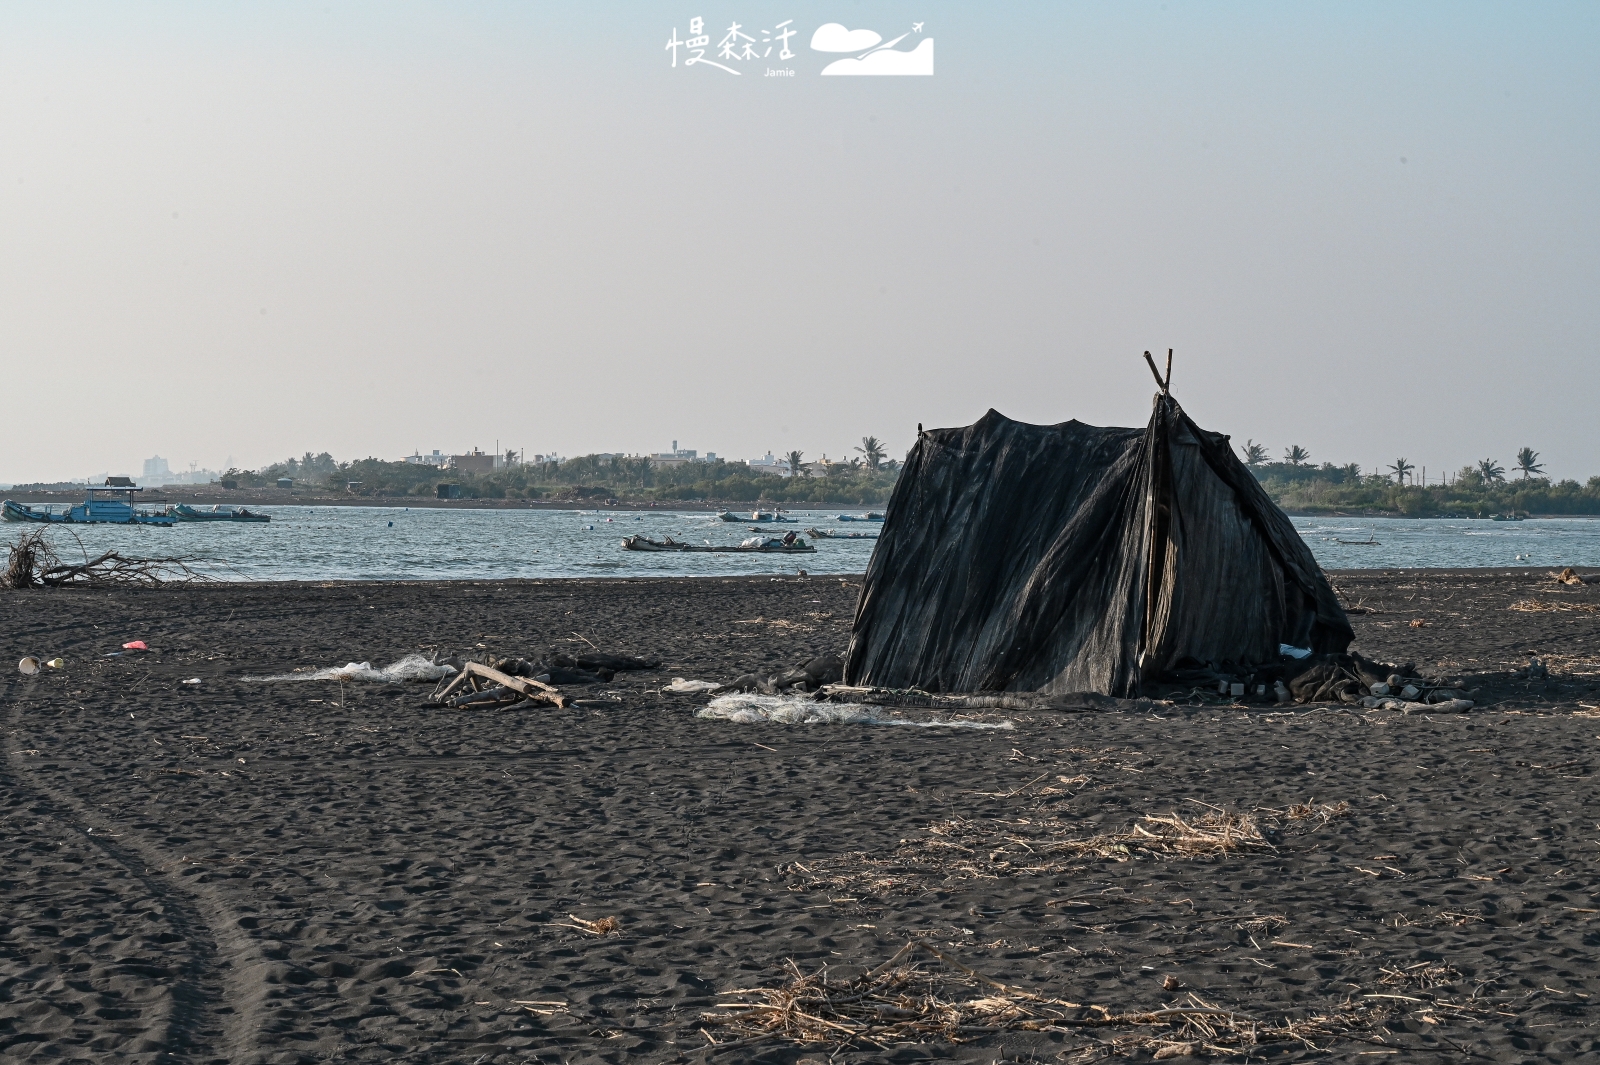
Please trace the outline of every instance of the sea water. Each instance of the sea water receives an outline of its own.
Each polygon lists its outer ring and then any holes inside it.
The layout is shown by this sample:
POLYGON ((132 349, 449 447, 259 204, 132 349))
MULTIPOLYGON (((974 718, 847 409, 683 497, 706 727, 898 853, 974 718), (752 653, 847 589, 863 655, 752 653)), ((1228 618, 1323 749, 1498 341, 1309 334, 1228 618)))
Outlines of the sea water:
MULTIPOLYGON (((851 510, 785 512, 797 523, 764 523, 724 522, 707 511, 498 509, 419 508, 364 506, 252 507, 272 517, 271 523, 181 522, 171 528, 105 525, 52 526, 48 535, 64 561, 113 549, 132 556, 182 556, 196 558, 194 570, 223 580, 437 580, 793 574, 802 568, 815 573, 858 573, 864 571, 875 540, 814 540, 803 531, 812 525, 842 532, 878 533, 879 523, 840 523, 836 517, 851 510), (668 535, 681 542, 730 546, 756 535, 781 536, 791 530, 818 548, 815 554, 652 553, 623 550, 621 539, 637 534, 659 541, 668 535)), ((38 527, 12 524, 0 528, 0 538, 9 533, 38 527)))
MULTIPOLYGON (((50 539, 65 560, 113 549, 133 556, 192 556, 197 570, 224 580, 445 580, 527 578, 793 575, 802 568, 813 574, 864 572, 876 540, 812 539, 803 532, 810 526, 841 532, 879 533, 882 524, 838 521, 839 509, 791 512, 796 524, 762 524, 761 534, 780 536, 791 529, 816 546, 816 554, 786 555, 634 552, 621 549, 621 539, 634 535, 731 546, 753 535, 750 522, 726 523, 706 512, 606 509, 598 511, 376 507, 283 507, 264 508, 274 519, 269 523, 181 523, 172 528, 95 525, 51 528, 50 539)), ((1524 521, 1294 518, 1294 524, 1322 566, 1329 569, 1422 567, 1445 568, 1600 566, 1600 519, 1540 519, 1524 521), (1377 544, 1340 544, 1371 539, 1377 544)), ((5 540, 30 526, 10 525, 0 529, 5 540)))

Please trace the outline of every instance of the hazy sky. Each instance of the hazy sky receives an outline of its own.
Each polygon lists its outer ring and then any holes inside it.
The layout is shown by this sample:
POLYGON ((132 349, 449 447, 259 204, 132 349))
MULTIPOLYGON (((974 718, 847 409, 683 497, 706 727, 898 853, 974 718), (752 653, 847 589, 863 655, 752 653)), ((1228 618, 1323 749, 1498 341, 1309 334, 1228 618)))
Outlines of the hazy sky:
POLYGON ((346 458, 500 446, 570 454, 691 447, 739 458, 793 449, 839 457, 867 433, 904 452, 916 427, 966 424, 991 407, 1026 421, 1143 425, 1153 385, 1138 353, 1177 349, 1174 393, 1205 427, 1367 468, 1404 456, 1436 473, 1533 445, 1556 476, 1600 475, 1600 63, 1600 4, 1562 3, 834 3, 36 3, 0 5, 0 330, 5 398, 0 482, 137 471, 144 457, 252 467, 310 449, 346 458), (825 77, 810 34, 826 21, 894 36, 935 39, 933 77, 825 77), (794 60, 742 62, 740 76, 670 58, 697 15, 716 44, 732 21, 760 33, 792 19, 794 60))

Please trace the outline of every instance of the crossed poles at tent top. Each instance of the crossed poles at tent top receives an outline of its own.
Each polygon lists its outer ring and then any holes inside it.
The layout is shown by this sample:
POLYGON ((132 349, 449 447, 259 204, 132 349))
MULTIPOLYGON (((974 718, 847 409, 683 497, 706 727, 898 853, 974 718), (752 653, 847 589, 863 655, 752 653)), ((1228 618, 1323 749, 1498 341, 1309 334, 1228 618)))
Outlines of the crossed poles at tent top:
POLYGON ((1172 361, 1173 349, 1169 349, 1167 357, 1165 377, 1158 371, 1154 360, 1150 351, 1144 351, 1143 356, 1150 368, 1163 395, 1168 394, 1170 389, 1170 381, 1172 369, 1172 361))

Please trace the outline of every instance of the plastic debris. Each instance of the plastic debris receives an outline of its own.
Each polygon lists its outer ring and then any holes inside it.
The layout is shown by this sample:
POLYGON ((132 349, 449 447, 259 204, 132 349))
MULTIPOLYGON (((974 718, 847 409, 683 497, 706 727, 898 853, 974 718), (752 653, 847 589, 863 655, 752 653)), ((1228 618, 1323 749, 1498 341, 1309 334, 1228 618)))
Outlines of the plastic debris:
POLYGON ((771 723, 786 724, 864 724, 919 727, 966 728, 986 730, 1007 730, 1013 728, 1011 721, 985 722, 933 718, 919 720, 896 716, 877 706, 821 703, 806 698, 747 694, 731 694, 718 697, 696 713, 696 718, 725 720, 741 724, 771 723))
POLYGON ((64 668, 66 664, 65 659, 58 657, 47 662, 46 665, 52 668, 57 669, 64 668))
POLYGON ((40 671, 41 665, 40 661, 37 657, 31 656, 26 656, 21 659, 18 664, 19 671, 25 675, 32 675, 36 674, 40 671))
POLYGON ((181 681, 181 685, 197 685, 201 684, 201 678, 195 677, 197 678, 192 678, 181 681))
POLYGON ((717 682, 687 679, 679 677, 673 679, 671 683, 665 686, 666 691, 678 693, 691 693, 714 690, 720 686, 717 682))
POLYGON ((124 650, 148 650, 147 644, 141 640, 130 641, 122 645, 124 650))
POLYGON ((1405 714, 1440 713, 1465 713, 1473 709, 1475 704, 1472 700, 1462 698, 1448 699, 1433 703, 1427 703, 1387 697, 1370 696, 1360 700, 1360 704, 1368 709, 1397 710, 1405 714))

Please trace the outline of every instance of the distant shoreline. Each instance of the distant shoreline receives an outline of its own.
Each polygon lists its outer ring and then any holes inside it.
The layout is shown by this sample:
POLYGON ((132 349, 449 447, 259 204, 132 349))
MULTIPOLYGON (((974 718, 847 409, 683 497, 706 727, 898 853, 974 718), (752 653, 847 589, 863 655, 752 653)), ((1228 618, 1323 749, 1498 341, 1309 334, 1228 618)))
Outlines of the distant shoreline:
MULTIPOLYGON (((799 503, 781 504, 760 500, 641 500, 633 499, 545 500, 481 498, 448 500, 422 496, 363 496, 339 494, 303 495, 271 489, 195 491, 191 488, 173 492, 151 487, 138 502, 142 504, 173 503, 259 507, 286 506, 326 507, 330 506, 427 509, 583 511, 604 509, 719 512, 725 510, 764 510, 862 512, 883 509, 884 504, 799 503)), ((1488 518, 1433 515, 1412 516, 1395 513, 1364 511, 1325 512, 1284 508, 1284 513, 1293 518, 1492 521, 1488 518)), ((57 505, 82 501, 84 490, 0 492, 0 496, 28 505, 57 505)), ((1580 519, 1597 521, 1599 514, 1544 514, 1534 513, 1522 520, 1580 519)))
MULTIPOLYGON (((637 500, 624 499, 558 500, 502 499, 486 498, 448 500, 419 496, 304 495, 272 491, 219 491, 215 492, 167 491, 153 487, 135 499, 138 506, 184 503, 203 506, 226 505, 260 508, 278 506, 326 507, 331 506, 430 509, 503 510, 553 510, 570 511, 610 509, 719 512, 723 510, 823 510, 857 513, 882 508, 882 504, 776 504, 769 501, 637 500)), ((28 505, 56 505, 81 502, 85 492, 81 491, 48 491, 0 492, 0 496, 28 505)))

